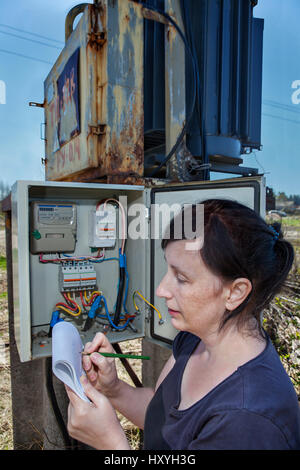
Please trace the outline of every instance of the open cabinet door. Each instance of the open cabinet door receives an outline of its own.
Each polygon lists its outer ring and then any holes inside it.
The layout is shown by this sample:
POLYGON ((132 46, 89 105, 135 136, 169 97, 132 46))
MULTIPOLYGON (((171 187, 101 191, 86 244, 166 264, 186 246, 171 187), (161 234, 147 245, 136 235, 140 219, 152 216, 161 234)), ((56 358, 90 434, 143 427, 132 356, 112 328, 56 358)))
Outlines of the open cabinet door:
POLYGON ((253 209, 265 218, 265 197, 266 189, 264 176, 254 176, 256 177, 237 178, 215 181, 191 183, 187 184, 183 183, 155 188, 150 189, 149 198, 151 202, 151 234, 156 236, 151 238, 150 243, 150 293, 151 303, 161 312, 163 323, 156 311, 152 309, 151 316, 146 323, 146 338, 163 346, 171 346, 172 342, 178 331, 172 326, 164 300, 157 297, 155 293, 158 286, 166 271, 166 264, 164 258, 164 254, 161 248, 161 239, 170 218, 166 216, 166 207, 169 206, 171 216, 175 215, 180 209, 177 208, 185 204, 199 203, 207 198, 233 199, 253 209), (175 205, 173 212, 171 209, 176 203, 177 209, 175 205))

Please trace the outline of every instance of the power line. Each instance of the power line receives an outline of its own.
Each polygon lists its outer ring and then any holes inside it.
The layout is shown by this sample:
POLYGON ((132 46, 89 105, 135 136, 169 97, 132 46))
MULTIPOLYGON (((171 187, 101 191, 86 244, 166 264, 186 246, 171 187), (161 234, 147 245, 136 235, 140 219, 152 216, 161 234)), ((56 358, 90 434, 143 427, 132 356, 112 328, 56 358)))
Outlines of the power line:
POLYGON ((296 108, 291 105, 289 105, 281 103, 271 100, 264 100, 263 103, 265 105, 270 106, 295 113, 299 115, 300 111, 299 109, 294 109, 296 108))
POLYGON ((60 47, 53 45, 47 44, 43 42, 28 38, 23 37, 15 34, 13 33, 2 31, 0 29, 0 33, 8 35, 24 40, 39 44, 49 47, 50 47, 61 50, 61 47, 60 47))
POLYGON ((64 42, 54 39, 35 33, 21 29, 14 27, 11 26, 6 24, 1 24, 0 22, 0 26, 14 30, 18 32, 20 32, 32 35, 33 36, 37 37, 50 41, 55 42, 59 44, 64 45, 64 42))
POLYGON ((275 118, 276 119, 278 119, 294 123, 299 124, 300 124, 300 120, 294 120, 286 118, 280 116, 276 116, 271 114, 266 113, 262 113, 262 115, 275 118))
POLYGON ((6 53, 14 55, 27 59, 44 63, 48 64, 53 65, 53 63, 45 60, 32 57, 15 52, 6 50, 4 49, 0 49, 0 52, 6 53))

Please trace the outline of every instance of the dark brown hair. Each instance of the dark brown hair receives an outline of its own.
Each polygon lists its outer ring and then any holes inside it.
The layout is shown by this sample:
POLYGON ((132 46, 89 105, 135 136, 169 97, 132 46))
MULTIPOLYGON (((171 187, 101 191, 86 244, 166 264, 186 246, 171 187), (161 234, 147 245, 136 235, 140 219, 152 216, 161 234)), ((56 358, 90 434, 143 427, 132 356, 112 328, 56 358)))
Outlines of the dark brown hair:
MULTIPOLYGON (((204 205, 204 244, 200 250, 200 254, 206 266, 216 275, 226 282, 242 277, 249 279, 252 284, 252 290, 240 306, 233 311, 225 311, 223 320, 220 326, 221 328, 231 319, 236 319, 238 326, 243 326, 249 323, 249 319, 254 317, 260 326, 260 316, 263 309, 267 307, 272 299, 280 290, 292 266, 294 258, 293 246, 283 238, 280 224, 276 222, 269 226, 263 218, 251 209, 236 201, 220 199, 209 199, 199 203, 204 205)), ((164 250, 169 243, 177 240, 174 236, 174 223, 175 217, 171 222, 169 228, 169 237, 162 240, 162 247, 164 250)), ((197 205, 189 206, 192 210, 192 217, 193 229, 195 232, 196 210, 197 205)), ((179 215, 184 222, 184 207, 179 215)), ((186 239, 183 234, 182 239, 186 239)))

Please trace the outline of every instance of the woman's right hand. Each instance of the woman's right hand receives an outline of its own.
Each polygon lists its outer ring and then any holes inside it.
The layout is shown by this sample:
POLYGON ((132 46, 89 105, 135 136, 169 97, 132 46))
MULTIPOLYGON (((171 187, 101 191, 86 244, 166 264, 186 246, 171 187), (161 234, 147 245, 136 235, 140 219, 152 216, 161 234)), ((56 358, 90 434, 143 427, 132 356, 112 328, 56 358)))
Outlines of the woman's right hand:
POLYGON ((83 355, 83 368, 85 371, 88 379, 94 387, 108 398, 114 398, 118 393, 118 387, 120 382, 118 378, 114 358, 106 358, 97 352, 103 352, 116 353, 104 333, 97 333, 92 341, 87 343, 84 348, 84 353, 87 353, 91 355, 83 355))

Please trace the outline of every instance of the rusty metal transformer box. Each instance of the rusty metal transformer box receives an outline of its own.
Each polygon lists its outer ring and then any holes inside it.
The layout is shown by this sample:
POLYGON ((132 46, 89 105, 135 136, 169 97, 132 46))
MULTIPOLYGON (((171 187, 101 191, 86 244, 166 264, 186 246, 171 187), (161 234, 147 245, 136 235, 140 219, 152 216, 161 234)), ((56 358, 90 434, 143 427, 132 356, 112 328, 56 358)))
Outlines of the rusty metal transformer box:
POLYGON ((46 180, 93 180, 100 178, 118 176, 142 176, 144 168, 143 154, 144 142, 143 77, 143 18, 140 5, 124 0, 105 0, 96 5, 87 5, 77 26, 70 35, 63 50, 44 83, 45 98, 44 103, 46 129, 45 133, 46 145, 46 180))

